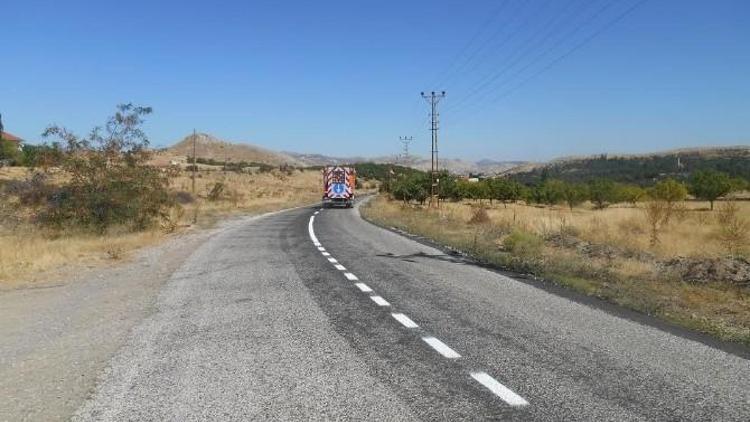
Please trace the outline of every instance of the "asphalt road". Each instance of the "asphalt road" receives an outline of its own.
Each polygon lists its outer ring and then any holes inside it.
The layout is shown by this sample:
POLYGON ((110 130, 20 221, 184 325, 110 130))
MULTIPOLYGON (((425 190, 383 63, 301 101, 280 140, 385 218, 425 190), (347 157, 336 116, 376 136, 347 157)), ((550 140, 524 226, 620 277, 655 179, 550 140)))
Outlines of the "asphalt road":
POLYGON ((750 360, 566 298, 466 262, 363 221, 355 210, 322 210, 309 208, 284 212, 251 221, 208 239, 165 283, 156 302, 156 311, 134 328, 129 339, 111 361, 90 399, 78 410, 74 420, 614 420, 748 420, 750 416, 750 360))

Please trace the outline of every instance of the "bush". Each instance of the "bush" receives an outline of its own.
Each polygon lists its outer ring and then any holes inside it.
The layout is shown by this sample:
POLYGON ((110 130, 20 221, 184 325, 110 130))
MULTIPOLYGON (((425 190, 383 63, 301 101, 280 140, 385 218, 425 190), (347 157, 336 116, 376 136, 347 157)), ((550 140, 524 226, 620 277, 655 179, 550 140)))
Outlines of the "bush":
POLYGON ((532 258, 537 258, 541 256, 544 243, 540 237, 528 232, 519 230, 515 230, 503 240, 503 245, 504 249, 519 257, 527 259, 532 258))
POLYGON ((5 189, 8 194, 16 196, 20 204, 26 206, 40 206, 46 203, 48 199, 52 196, 56 188, 49 183, 48 176, 44 173, 35 173, 31 176, 24 180, 13 180, 8 182, 5 189))
POLYGON ((0 139, 0 160, 6 162, 7 162, 11 165, 16 165, 20 162, 21 154, 16 143, 5 139, 0 139))
POLYGON ((489 223, 491 220, 486 210, 482 207, 477 207, 479 208, 474 209, 472 213, 472 217, 469 219, 468 223, 477 225, 489 223))
POLYGON ((145 134, 140 128, 144 116, 150 113, 152 109, 125 104, 118 106, 116 113, 108 121, 104 129, 95 128, 87 138, 79 138, 62 127, 52 126, 45 131, 44 137, 56 136, 64 147, 64 159, 61 167, 69 174, 69 181, 65 183, 49 197, 46 206, 37 216, 40 223, 56 227, 72 225, 88 228, 101 232, 114 225, 125 225, 134 230, 143 229, 152 224, 173 205, 173 197, 168 194, 167 186, 168 180, 159 170, 146 164, 149 157, 146 151, 148 140, 145 134))

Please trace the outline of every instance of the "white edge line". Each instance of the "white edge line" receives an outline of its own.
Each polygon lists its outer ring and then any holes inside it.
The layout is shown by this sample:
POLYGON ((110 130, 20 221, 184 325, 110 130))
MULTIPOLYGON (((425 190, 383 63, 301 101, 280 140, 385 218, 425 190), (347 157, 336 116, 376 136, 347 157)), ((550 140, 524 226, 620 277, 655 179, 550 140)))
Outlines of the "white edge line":
POLYGON ((409 317, 402 313, 392 313, 393 318, 395 319, 405 327, 408 328, 418 328, 418 325, 412 320, 409 317))
POLYGON ((344 274, 347 279, 351 281, 355 281, 359 280, 357 276, 349 272, 344 273, 344 274))
POLYGON ((368 286, 364 283, 356 283, 355 285, 363 292, 368 293, 372 292, 373 290, 368 286))
POLYGON ((461 356, 456 352, 444 343, 435 337, 428 336, 426 337, 422 337, 422 340, 443 356, 447 358, 452 359, 460 358, 461 356))
POLYGON ((380 296, 374 295, 375 296, 370 296, 371 300, 372 300, 377 304, 380 306, 390 306, 390 305, 385 299, 380 296))
POLYGON ((494 379, 494 378, 484 372, 473 372, 469 375, 507 403, 512 406, 525 406, 529 404, 526 400, 494 379))

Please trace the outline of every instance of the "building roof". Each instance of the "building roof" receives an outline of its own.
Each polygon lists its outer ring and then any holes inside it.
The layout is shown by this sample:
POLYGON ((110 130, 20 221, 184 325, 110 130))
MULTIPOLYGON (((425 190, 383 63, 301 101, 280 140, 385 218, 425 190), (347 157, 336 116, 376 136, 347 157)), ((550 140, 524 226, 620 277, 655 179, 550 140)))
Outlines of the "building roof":
POLYGON ((23 142, 23 139, 10 133, 3 131, 2 134, 2 139, 14 142, 23 142))

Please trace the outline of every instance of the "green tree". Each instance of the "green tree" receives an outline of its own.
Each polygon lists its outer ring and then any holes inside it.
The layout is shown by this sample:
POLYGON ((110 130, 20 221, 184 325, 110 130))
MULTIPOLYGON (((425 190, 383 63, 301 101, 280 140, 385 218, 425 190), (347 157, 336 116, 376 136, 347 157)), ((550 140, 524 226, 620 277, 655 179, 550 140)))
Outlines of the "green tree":
POLYGON ((452 175, 446 171, 441 171, 439 174, 438 195, 439 199, 443 201, 450 198, 452 199, 455 198, 457 186, 456 185, 456 177, 452 175))
POLYGON ((649 191, 649 195, 654 199, 665 201, 669 204, 673 204, 686 199, 688 193, 686 188, 682 183, 678 182, 671 178, 668 178, 655 184, 649 191))
POLYGON ((594 204, 596 209, 603 209, 620 199, 618 197, 617 186, 613 181, 606 179, 599 179, 596 179, 590 182, 588 186, 589 198, 594 204))
POLYGON ((505 178, 495 178, 487 181, 490 192, 491 198, 501 201, 507 207, 507 202, 514 202, 521 198, 522 191, 522 187, 518 182, 505 178))
POLYGON ((634 205, 645 198, 646 194, 645 190, 639 186, 635 185, 623 185, 620 189, 620 196, 622 200, 631 204, 634 205))
POLYGON ((0 160, 6 160, 13 164, 17 164, 21 156, 20 152, 16 143, 5 139, 0 139, 0 160))
POLYGON ((714 170, 709 169, 695 172, 690 178, 689 187, 690 193, 700 199, 710 201, 710 209, 714 210, 714 201, 732 191, 733 186, 732 181, 726 173, 719 172, 714 170))
POLYGON ((585 185, 573 183, 564 183, 562 191, 563 198, 566 203, 572 212, 574 207, 582 203, 589 197, 589 193, 587 188, 585 185))
POLYGON ((57 193, 50 198, 47 209, 39 214, 40 221, 56 226, 74 224, 102 231, 113 225, 126 225, 135 230, 143 229, 159 217, 164 217, 166 210, 174 203, 167 190, 168 179, 159 170, 146 164, 149 157, 147 149, 148 139, 141 128, 144 117, 151 113, 151 108, 125 104, 117 107, 115 115, 111 117, 103 128, 95 128, 87 138, 80 138, 62 127, 52 125, 44 133, 44 137, 56 137, 64 146, 65 155, 62 167, 70 177, 57 193))
POLYGON ((543 202, 548 205, 555 205, 560 203, 565 200, 565 192, 568 186, 565 182, 557 179, 549 179, 543 183, 543 202))

